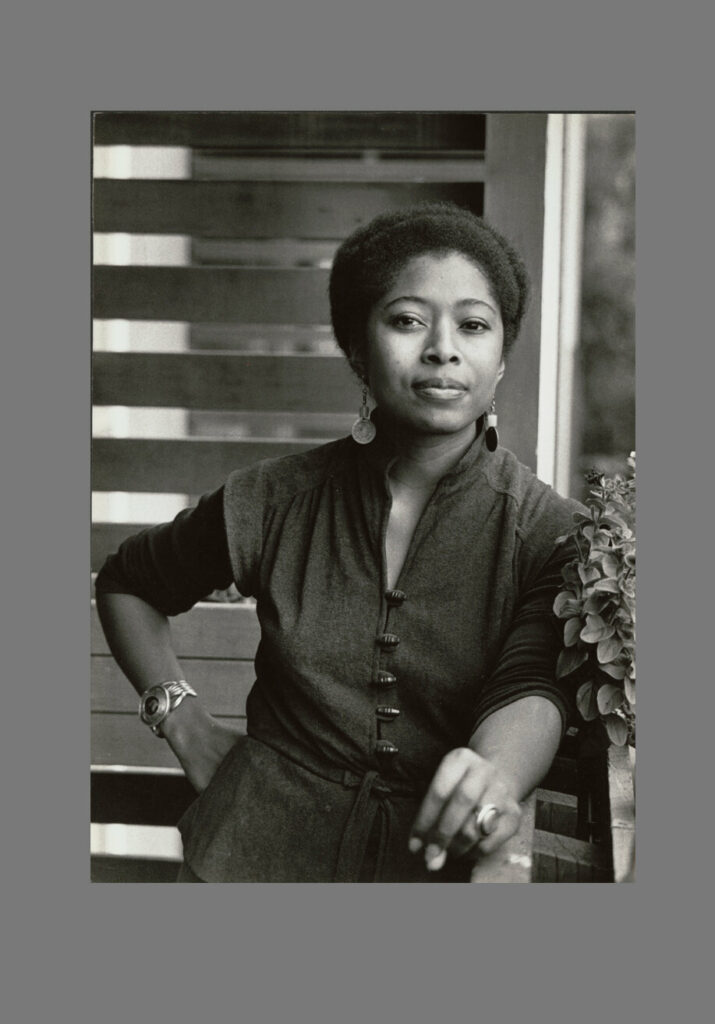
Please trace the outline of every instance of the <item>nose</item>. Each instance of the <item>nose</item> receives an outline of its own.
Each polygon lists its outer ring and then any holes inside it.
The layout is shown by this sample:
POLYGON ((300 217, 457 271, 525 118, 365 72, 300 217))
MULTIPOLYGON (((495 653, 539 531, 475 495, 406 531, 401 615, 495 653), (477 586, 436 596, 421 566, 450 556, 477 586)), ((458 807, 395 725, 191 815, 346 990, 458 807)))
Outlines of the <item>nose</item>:
POLYGON ((447 322, 439 320, 434 323, 427 338, 422 358, 424 362, 442 365, 449 363, 456 364, 461 363, 461 357, 454 340, 452 326, 447 322))

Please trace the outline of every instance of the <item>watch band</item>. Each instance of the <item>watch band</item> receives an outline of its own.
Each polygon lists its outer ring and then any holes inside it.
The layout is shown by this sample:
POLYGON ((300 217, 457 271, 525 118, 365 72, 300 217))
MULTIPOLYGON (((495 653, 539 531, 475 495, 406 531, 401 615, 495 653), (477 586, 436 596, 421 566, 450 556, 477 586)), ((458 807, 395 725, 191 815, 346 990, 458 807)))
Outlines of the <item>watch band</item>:
POLYGON ((172 680, 155 685, 147 689, 142 695, 139 708, 140 719, 147 724, 158 738, 164 738, 160 726, 167 716, 181 704, 185 697, 190 696, 196 697, 198 693, 184 680, 172 680))

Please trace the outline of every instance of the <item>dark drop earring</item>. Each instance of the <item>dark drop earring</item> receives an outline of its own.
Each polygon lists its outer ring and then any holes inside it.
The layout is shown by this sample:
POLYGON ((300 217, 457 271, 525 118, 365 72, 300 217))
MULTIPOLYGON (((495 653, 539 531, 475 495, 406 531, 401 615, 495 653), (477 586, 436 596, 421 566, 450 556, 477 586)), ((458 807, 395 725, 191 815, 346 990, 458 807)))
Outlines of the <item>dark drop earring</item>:
POLYGON ((494 452, 498 446, 499 441, 497 429, 497 420, 495 399, 493 397, 490 408, 486 416, 486 423, 485 442, 487 451, 494 452))
POLYGON ((360 407, 358 419, 353 424, 351 430, 351 434, 354 440, 358 443, 364 445, 368 444, 373 441, 376 435, 376 429, 375 425, 370 418, 370 410, 367 402, 368 390, 367 386, 364 386, 362 392, 362 403, 360 407))

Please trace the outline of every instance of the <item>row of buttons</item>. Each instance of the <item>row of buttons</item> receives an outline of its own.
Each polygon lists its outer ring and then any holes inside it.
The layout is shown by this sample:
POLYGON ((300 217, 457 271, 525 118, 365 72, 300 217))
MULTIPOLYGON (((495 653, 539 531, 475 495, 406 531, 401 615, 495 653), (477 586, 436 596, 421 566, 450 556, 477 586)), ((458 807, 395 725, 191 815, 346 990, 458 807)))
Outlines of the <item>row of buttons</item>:
MULTIPOLYGON (((374 750, 377 755, 392 757, 398 753, 399 749, 395 744, 388 740, 381 738, 376 741, 374 750)), ((395 634, 386 632, 377 636, 377 642, 384 651, 394 650, 400 644, 400 638, 395 634)), ((379 722, 388 722, 397 718, 400 713, 399 709, 389 705, 379 705, 376 709, 376 716, 379 722)), ((388 607, 393 608, 400 607, 407 597, 402 590, 392 589, 385 592, 385 599, 388 607)), ((394 685, 397 681, 396 675, 388 671, 380 670, 376 673, 374 680, 375 685, 384 688, 394 685)))

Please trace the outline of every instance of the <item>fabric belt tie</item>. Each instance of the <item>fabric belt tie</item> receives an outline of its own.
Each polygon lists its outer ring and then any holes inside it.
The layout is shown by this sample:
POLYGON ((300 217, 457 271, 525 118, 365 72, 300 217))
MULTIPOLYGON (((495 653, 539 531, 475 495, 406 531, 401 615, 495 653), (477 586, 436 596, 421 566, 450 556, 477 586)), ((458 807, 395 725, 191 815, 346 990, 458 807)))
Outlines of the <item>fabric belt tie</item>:
POLYGON ((308 751, 282 750, 274 744, 254 736, 252 738, 270 747, 304 769, 325 779, 351 789, 356 788, 357 793, 349 814, 340 843, 334 881, 339 882, 353 882, 358 880, 376 814, 380 811, 380 820, 374 881, 380 878, 389 841, 396 819, 393 803, 395 799, 414 799, 418 795, 413 788, 398 784, 389 785, 376 769, 360 774, 333 766, 308 751))
POLYGON ((358 791, 345 826, 339 849, 335 878, 335 882, 351 882, 357 880, 378 809, 382 812, 380 816, 380 827, 375 872, 375 880, 380 878, 388 842, 395 822, 395 812, 389 797, 392 791, 376 770, 372 770, 359 777, 349 772, 344 773, 343 785, 347 788, 357 787, 358 791), (374 795, 378 797, 377 802, 370 799, 374 795))
POLYGON ((357 882, 360 876, 376 814, 380 811, 380 820, 374 881, 379 881, 389 840, 395 821, 394 800, 415 800, 419 795, 412 786, 397 782, 390 784, 374 768, 361 775, 347 769, 338 768, 321 758, 307 751, 284 750, 273 740, 269 741, 251 734, 252 739, 267 746, 300 767, 331 782, 336 782, 351 790, 358 790, 346 821, 340 845, 335 873, 335 882, 357 882))

